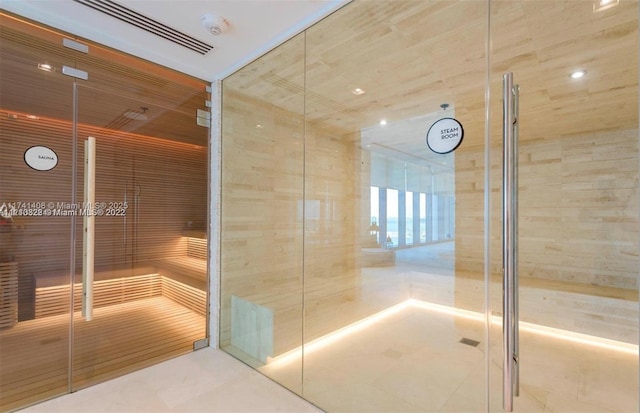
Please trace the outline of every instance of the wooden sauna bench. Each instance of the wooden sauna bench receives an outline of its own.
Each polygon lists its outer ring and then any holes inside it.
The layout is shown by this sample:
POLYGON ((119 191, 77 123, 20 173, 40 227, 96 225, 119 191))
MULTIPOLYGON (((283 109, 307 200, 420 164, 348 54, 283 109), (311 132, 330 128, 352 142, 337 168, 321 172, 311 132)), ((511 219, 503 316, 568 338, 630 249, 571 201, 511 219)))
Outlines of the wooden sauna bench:
MULTIPOLYGON (((98 308, 151 297, 164 296, 171 299, 193 311, 202 315, 206 314, 206 260, 183 256, 179 258, 155 260, 146 265, 139 265, 134 268, 118 268, 96 269, 94 277, 94 308, 98 308)), ((47 317, 68 312, 69 305, 68 286, 69 280, 67 275, 62 272, 49 272, 34 274, 35 296, 35 318, 47 317)), ((81 280, 76 280, 74 287, 74 310, 78 312, 81 308, 82 287, 81 280)))
POLYGON ((159 273, 175 280, 191 286, 198 289, 205 290, 207 285, 206 274, 207 276, 207 260, 200 258, 187 256, 185 257, 160 259, 152 261, 159 273))

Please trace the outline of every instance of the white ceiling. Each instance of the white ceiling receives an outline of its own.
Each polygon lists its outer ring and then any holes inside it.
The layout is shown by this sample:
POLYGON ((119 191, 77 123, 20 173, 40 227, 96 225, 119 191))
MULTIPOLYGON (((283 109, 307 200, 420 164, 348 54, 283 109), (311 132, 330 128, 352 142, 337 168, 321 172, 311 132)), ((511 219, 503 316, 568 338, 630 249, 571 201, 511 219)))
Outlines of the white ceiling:
POLYGON ((117 3, 209 44, 215 47, 204 56, 149 33, 71 0, 0 0, 0 8, 99 43, 140 57, 208 81, 223 78, 341 6, 350 0, 115 0, 117 3), (229 22, 229 31, 215 37, 201 25, 202 16, 208 13, 220 15, 229 22))

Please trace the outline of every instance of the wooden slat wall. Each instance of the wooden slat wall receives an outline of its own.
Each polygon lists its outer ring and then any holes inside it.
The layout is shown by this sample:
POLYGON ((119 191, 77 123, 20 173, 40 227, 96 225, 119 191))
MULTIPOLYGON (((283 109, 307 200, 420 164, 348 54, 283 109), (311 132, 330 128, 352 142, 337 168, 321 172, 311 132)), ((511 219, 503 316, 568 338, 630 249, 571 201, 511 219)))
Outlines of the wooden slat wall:
POLYGON ((159 274, 194 287, 203 291, 206 289, 207 262, 203 259, 186 256, 186 257, 171 258, 154 260, 159 274))
MULTIPOLYGON (((98 308, 130 301, 162 295, 161 277, 157 274, 149 274, 147 275, 98 281, 94 281, 94 308, 98 308)), ((69 286, 64 284, 59 286, 36 288, 35 295, 35 310, 36 318, 40 318, 67 313, 69 312, 69 286)), ((82 306, 82 284, 77 282, 74 286, 74 311, 80 311, 82 306)))
POLYGON ((189 237, 187 240, 187 255, 190 257, 198 258, 206 261, 208 254, 208 243, 206 239, 201 239, 189 237))
POLYGON ((162 291, 162 295, 189 309, 202 316, 206 316, 207 312, 206 299, 206 292, 200 289, 189 286, 164 276, 163 275, 161 285, 162 291))
MULTIPOLYGON (((206 294, 204 290, 193 287, 156 273, 146 275, 98 281, 94 282, 94 309, 152 297, 165 296, 201 315, 206 315, 206 294)), ((43 318, 68 313, 69 303, 69 286, 59 286, 36 288, 35 297, 35 306, 36 318, 43 318)), ((82 284, 74 284, 74 311, 80 311, 82 304, 82 284)))
MULTIPOLYGON (((13 119, 8 111, 0 111, 0 203, 21 202, 71 202, 71 170, 72 166, 71 145, 71 126, 69 122, 51 120, 44 122, 28 119, 23 116, 13 119), (59 162, 55 168, 46 172, 34 170, 27 166, 22 158, 26 149, 35 145, 44 145, 54 150, 58 156, 59 162)), ((70 218, 61 216, 22 216, 14 218, 9 231, 0 233, 0 254, 2 259, 12 259, 18 263, 19 303, 19 321, 35 317, 33 298, 34 291, 33 276, 38 273, 69 269, 70 232, 70 218)))
MULTIPOLYGON (((122 202, 127 199, 126 217, 104 216, 96 218, 96 267, 105 270, 131 266, 161 258, 179 258, 188 256, 188 243, 182 232, 190 221, 195 226, 204 228, 206 220, 207 155, 204 148, 124 133, 114 136, 96 128, 81 126, 80 133, 84 136, 96 136, 98 161, 96 201, 111 202, 122 202)), ((3 166, 0 176, 3 201, 70 203, 71 159, 69 123, 51 119, 29 120, 22 116, 14 120, 6 115, 0 118, 0 160, 3 166), (28 167, 21 158, 27 147, 44 143, 57 152, 60 161, 57 167, 47 172, 36 171, 28 167)), ((18 262, 20 294, 19 302, 20 320, 34 318, 33 290, 33 278, 53 273, 68 273, 71 217, 54 217, 15 217, 12 231, 0 233, 2 238, 1 251, 3 257, 12 257, 18 262)), ((77 251, 82 251, 81 222, 78 218, 77 251)), ((77 254, 76 268, 81 268, 81 254, 77 254)), ((68 278, 60 283, 69 284, 68 278)), ((79 187, 79 200, 83 190, 79 187)), ((80 177, 84 168, 79 167, 80 177)))
POLYGON ((13 326, 18 320, 18 267, 17 262, 13 261, 14 262, 0 262, 0 329, 13 326))

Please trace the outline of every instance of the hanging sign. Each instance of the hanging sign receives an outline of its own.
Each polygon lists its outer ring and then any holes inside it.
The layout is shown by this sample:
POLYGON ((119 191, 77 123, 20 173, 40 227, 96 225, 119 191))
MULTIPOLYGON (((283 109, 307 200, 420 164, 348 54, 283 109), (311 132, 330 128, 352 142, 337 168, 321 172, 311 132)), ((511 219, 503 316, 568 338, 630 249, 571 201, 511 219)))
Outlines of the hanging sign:
POLYGON ((429 128, 426 139, 428 147, 434 152, 440 154, 446 154, 455 150, 462 143, 464 132, 461 123, 452 118, 442 118, 437 121, 429 128))
POLYGON ((58 163, 58 155, 51 149, 44 146, 34 146, 27 149, 24 154, 24 160, 27 165, 33 169, 41 171, 47 171, 56 167, 58 163))

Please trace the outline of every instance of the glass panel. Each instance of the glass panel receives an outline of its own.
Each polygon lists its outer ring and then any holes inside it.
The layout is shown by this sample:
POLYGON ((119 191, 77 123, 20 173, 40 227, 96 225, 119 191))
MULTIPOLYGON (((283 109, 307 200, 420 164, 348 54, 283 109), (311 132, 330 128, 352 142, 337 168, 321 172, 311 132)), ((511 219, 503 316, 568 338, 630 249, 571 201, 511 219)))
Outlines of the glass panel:
POLYGON ((62 63, 68 61, 60 36, 27 24, 4 14, 0 14, 0 295, 0 411, 7 411, 68 391, 69 382, 70 262, 71 234, 68 217, 45 215, 45 211, 56 207, 50 203, 70 203, 72 190, 72 79, 60 73, 62 63), (35 159, 31 166, 25 162, 25 151, 36 146, 35 159), (47 292, 53 284, 60 286, 55 293, 55 303, 50 305, 47 292), (38 63, 51 65, 47 70, 38 70, 38 63), (38 156, 45 157, 40 164, 38 156))
POLYGON ((370 214, 369 239, 366 243, 366 247, 372 247, 376 248, 380 246, 380 237, 379 239, 380 228, 378 219, 380 210, 380 204, 379 200, 380 192, 379 188, 371 185, 370 190, 370 214))
POLYGON ((386 230, 387 228, 386 237, 386 245, 388 249, 399 245, 399 190, 386 188, 386 230))
POLYGON ((404 233, 405 243, 406 245, 410 245, 414 243, 413 224, 414 220, 413 215, 413 192, 406 192, 405 199, 405 212, 406 224, 404 233))
MULTIPOLYGON (((515 399, 515 411, 638 412, 638 269, 639 234, 638 215, 638 1, 554 1, 492 1, 492 90, 493 226, 493 251, 500 251, 501 217, 500 190, 502 102, 501 79, 504 71, 511 71, 520 88, 519 145, 519 210, 520 396, 515 399), (579 69, 587 72, 579 79, 570 76, 579 69)), ((501 316, 501 254, 493 253, 492 312, 501 316)), ((492 385, 491 412, 502 409, 501 382, 502 372, 497 368, 491 374, 495 381, 492 385)), ((500 324, 493 324, 492 365, 502 365, 500 324)))
POLYGON ((311 233, 316 218, 305 214, 304 283, 304 396, 327 411, 448 411, 485 412, 485 326, 483 312, 483 174, 469 171, 473 167, 484 167, 484 86, 486 74, 485 51, 487 6, 481 2, 354 1, 307 31, 305 110, 306 116, 305 175, 305 199, 331 206, 337 215, 320 217, 322 231, 311 233), (431 124, 443 117, 456 117, 465 127, 465 140, 454 154, 440 155, 429 151, 424 139, 431 124), (428 228, 437 222, 437 240, 449 242, 416 245, 417 193, 428 194, 439 208, 428 228), (370 246, 369 239, 373 203, 372 187, 379 187, 378 201, 380 240, 388 240, 388 248, 370 246), (464 25, 450 24, 465 15, 464 25), (470 254, 477 258, 467 263, 470 254))
POLYGON ((301 374, 303 259, 303 217, 308 217, 308 234, 311 238, 328 230, 324 220, 337 214, 334 205, 314 196, 305 200, 303 183, 305 142, 304 137, 304 35, 299 35, 223 81, 221 208, 221 297, 220 346, 231 354, 301 395, 301 374), (286 370, 273 369, 271 362, 274 358, 287 366, 286 370))
MULTIPOLYGON (((76 265, 73 364, 73 384, 78 388, 129 372, 192 350, 194 341, 206 337, 207 246, 206 233, 207 211, 207 128, 196 125, 195 110, 181 112, 163 104, 163 100, 143 101, 80 85, 78 89, 78 200, 84 202, 84 167, 83 156, 87 137, 94 137, 96 141, 95 203, 89 207, 95 209, 95 271, 93 320, 86 321, 79 312, 82 299, 82 253, 76 253, 76 265)), ((76 251, 82 252, 82 215, 86 209, 77 216, 76 251)), ((90 205, 76 205, 76 210, 90 205)), ((202 94, 200 89, 190 93, 202 94)))
POLYGON ((420 219, 420 243, 426 243, 427 239, 427 213, 426 194, 420 193, 419 203, 420 219))
POLYGON ((207 155, 208 128, 196 125, 195 110, 205 108, 205 83, 90 44, 88 55, 62 46, 62 35, 1 13, 0 142, 0 366, 0 410, 12 410, 191 350, 194 341, 206 337, 207 269, 207 155), (102 215, 97 216, 95 309, 93 321, 83 321, 79 313, 81 300, 82 216, 91 210, 83 205, 83 144, 74 145, 76 134, 81 142, 89 135, 98 140, 97 193, 102 215), (62 74, 63 65, 88 71, 90 80, 78 80, 62 74), (31 159, 26 151, 35 146, 37 150, 31 159), (121 90, 126 96, 103 92, 121 90))

